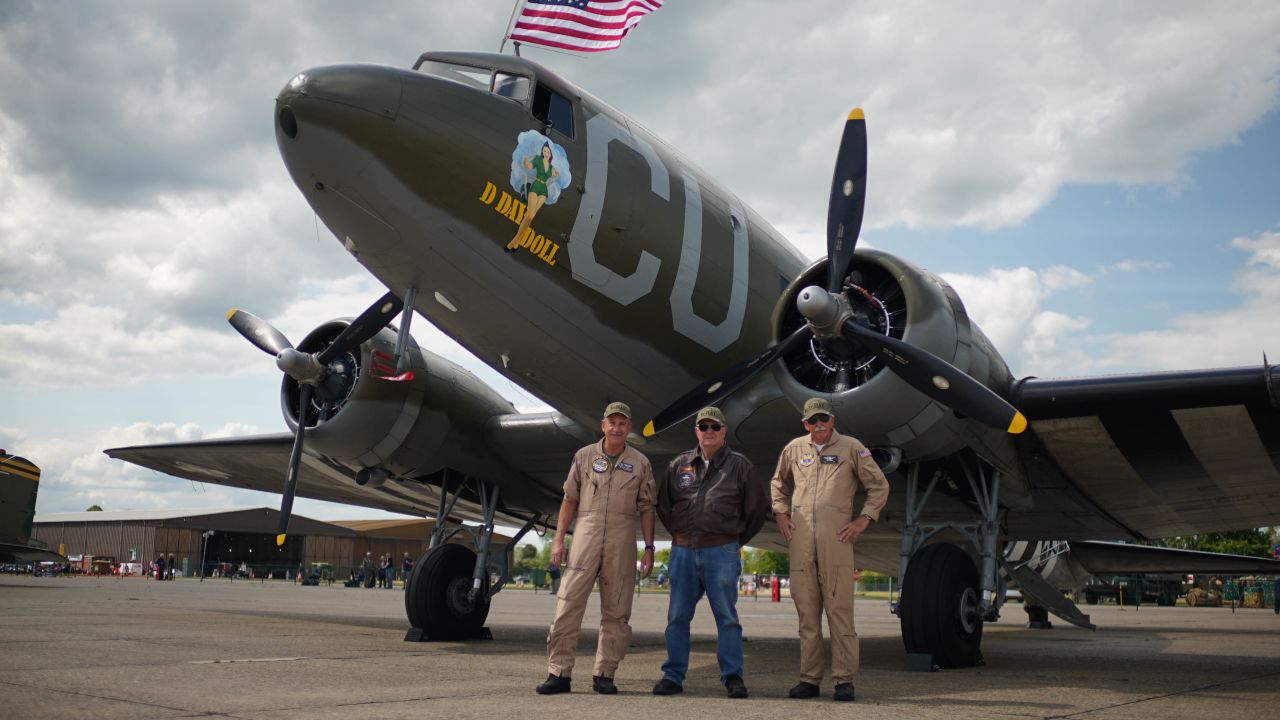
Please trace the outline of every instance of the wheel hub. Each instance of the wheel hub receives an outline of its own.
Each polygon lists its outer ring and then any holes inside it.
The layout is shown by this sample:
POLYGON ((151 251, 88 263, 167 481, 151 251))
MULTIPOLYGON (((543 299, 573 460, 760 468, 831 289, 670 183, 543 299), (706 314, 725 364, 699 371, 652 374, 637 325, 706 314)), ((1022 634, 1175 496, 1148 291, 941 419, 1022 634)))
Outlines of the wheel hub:
POLYGON ((974 634, 981 622, 980 604, 976 589, 967 586, 961 594, 959 604, 959 616, 960 622, 966 634, 974 634))
POLYGON ((474 609, 474 605, 469 599, 471 577, 459 575, 450 579, 446 588, 445 596, 450 612, 457 617, 467 615, 474 609))

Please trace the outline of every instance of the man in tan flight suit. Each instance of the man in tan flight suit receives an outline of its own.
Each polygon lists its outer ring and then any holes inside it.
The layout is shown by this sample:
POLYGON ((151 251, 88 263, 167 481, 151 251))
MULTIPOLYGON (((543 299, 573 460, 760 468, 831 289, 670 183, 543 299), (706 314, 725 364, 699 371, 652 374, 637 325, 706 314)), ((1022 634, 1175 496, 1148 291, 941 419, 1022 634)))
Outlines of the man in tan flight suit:
POLYGON ((603 440, 576 452, 565 485, 550 561, 563 569, 555 616, 548 635, 548 678, 535 689, 540 694, 569 693, 576 646, 588 598, 598 578, 600 586, 601 626, 593 675, 593 690, 603 694, 617 694, 613 676, 629 645, 631 630, 629 624, 636 579, 636 526, 639 519, 646 547, 641 564, 641 577, 648 577, 653 566, 656 486, 649 460, 625 441, 632 428, 629 406, 617 401, 606 406, 601 424, 603 440), (571 522, 575 524, 571 559, 566 557, 564 538, 571 522))
POLYGON ((802 422, 808 433, 784 446, 772 482, 773 509, 780 531, 790 547, 790 591, 798 614, 801 649, 800 681, 789 693, 792 698, 817 697, 825 666, 820 614, 825 610, 832 639, 832 678, 835 688, 833 698, 838 701, 854 701, 853 677, 859 665, 859 647, 853 619, 854 567, 853 543, 877 519, 889 496, 889 484, 868 449, 855 438, 834 432, 834 412, 826 399, 812 398, 803 405, 802 422), (860 512, 853 512, 854 496, 859 486, 866 490, 867 499, 860 512))

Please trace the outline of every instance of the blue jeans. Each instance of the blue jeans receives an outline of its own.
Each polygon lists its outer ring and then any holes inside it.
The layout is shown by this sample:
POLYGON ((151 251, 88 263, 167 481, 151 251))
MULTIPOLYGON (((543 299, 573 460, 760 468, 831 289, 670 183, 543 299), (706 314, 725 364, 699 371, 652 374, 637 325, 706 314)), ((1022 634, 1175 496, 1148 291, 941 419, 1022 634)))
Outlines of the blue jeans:
POLYGON ((673 546, 669 562, 670 592, 668 619, 665 636, 668 658, 662 667, 663 677, 682 685, 688 669, 690 649, 690 624, 699 600, 706 594, 718 628, 717 657, 722 682, 733 676, 743 676, 742 634, 736 610, 737 588, 741 567, 738 543, 705 548, 689 548, 673 546))

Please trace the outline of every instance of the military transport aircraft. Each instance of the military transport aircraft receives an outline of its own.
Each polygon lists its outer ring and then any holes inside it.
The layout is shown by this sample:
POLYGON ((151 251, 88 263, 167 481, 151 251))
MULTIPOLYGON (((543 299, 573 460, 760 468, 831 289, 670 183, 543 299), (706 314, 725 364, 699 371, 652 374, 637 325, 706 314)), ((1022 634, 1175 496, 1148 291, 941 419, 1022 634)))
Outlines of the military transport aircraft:
MULTIPOLYGON (((1266 525, 1280 520, 1280 395, 1274 366, 1076 379, 1015 378, 946 282, 904 258, 856 246, 865 193, 867 139, 861 111, 850 113, 838 154, 828 224, 828 257, 811 264, 737 197, 643 127, 584 90, 529 60, 503 55, 433 52, 408 69, 369 65, 322 66, 294 76, 275 99, 274 126, 280 152, 295 183, 336 239, 390 291, 354 320, 325 322, 296 344, 252 314, 232 310, 228 321, 284 370, 280 404, 291 433, 107 450, 108 455, 184 478, 262 490, 283 488, 282 537, 294 495, 445 519, 410 579, 405 602, 414 637, 465 638, 479 630, 509 565, 488 548, 494 522, 541 529, 554 521, 571 452, 598 438, 599 411, 611 400, 628 401, 638 418, 654 418, 633 441, 660 467, 693 441, 685 420, 704 404, 720 404, 730 422, 730 444, 753 459, 758 482, 767 482, 782 444, 802 432, 797 409, 808 396, 826 396, 837 410, 839 428, 872 446, 894 489, 882 521, 858 542, 858 565, 905 577, 898 612, 907 649, 951 668, 978 663, 983 622, 997 619, 1005 578, 1013 578, 1037 605, 1081 624, 1088 620, 1055 589, 1066 575, 1141 571, 1274 572, 1274 564, 1252 558, 1206 557, 1116 542, 1266 525), (416 344, 409 330, 414 310, 557 412, 521 413, 471 373, 416 344), (442 541, 469 532, 474 547, 442 541)), ((770 525, 756 542, 781 549, 780 534, 770 525)))

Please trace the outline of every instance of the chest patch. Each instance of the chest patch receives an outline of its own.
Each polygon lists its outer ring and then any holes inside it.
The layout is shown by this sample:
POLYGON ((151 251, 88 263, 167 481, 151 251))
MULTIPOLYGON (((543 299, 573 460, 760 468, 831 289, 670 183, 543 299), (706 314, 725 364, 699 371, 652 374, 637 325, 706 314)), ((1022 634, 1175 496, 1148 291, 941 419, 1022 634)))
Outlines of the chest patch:
POLYGON ((814 456, 806 454, 801 456, 799 460, 799 464, 804 467, 807 467, 812 465, 814 461, 814 456))
POLYGON ((632 464, 624 462, 618 464, 618 469, 627 472, 631 472, 635 469, 632 464))
POLYGON ((832 455, 822 455, 821 458, 821 463, 825 465, 831 465, 838 464, 839 460, 838 456, 832 455))
POLYGON ((696 475, 692 466, 682 466, 679 470, 676 476, 676 487, 680 490, 687 490, 693 488, 696 484, 696 475))
POLYGON ((604 458, 596 458, 592 465, 592 470, 597 473, 604 473, 608 468, 608 461, 604 458))

